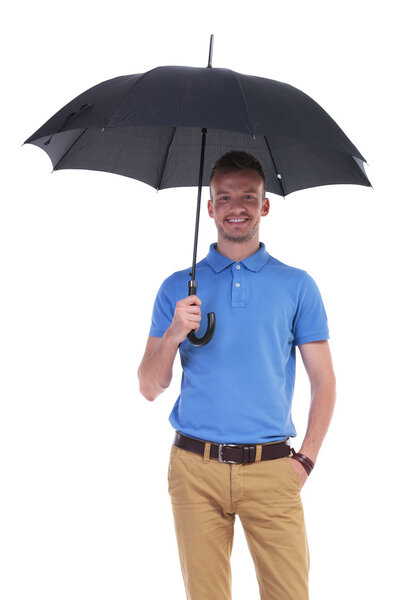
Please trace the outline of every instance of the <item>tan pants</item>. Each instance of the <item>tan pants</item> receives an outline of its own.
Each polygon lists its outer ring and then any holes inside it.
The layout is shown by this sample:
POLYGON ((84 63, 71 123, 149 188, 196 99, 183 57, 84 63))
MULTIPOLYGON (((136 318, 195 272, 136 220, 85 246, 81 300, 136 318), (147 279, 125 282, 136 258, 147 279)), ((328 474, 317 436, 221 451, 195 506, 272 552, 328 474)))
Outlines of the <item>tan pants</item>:
POLYGON ((188 600, 231 600, 231 573, 230 560, 233 542, 235 515, 239 515, 255 567, 261 600, 308 600, 309 553, 302 502, 300 497, 301 483, 288 457, 270 460, 259 461, 262 446, 258 446, 257 462, 245 464, 226 464, 209 458, 209 444, 206 444, 204 457, 172 445, 168 473, 168 490, 171 498, 180 562, 188 600))

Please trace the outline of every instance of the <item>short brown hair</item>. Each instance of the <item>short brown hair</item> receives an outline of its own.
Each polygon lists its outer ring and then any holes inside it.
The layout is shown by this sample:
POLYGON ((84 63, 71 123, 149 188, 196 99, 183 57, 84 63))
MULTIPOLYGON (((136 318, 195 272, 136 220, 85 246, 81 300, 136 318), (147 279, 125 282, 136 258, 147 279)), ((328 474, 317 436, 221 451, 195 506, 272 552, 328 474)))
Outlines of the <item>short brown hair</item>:
POLYGON ((249 169, 255 170, 263 180, 265 188, 265 177, 264 172, 260 163, 254 156, 246 152, 233 150, 220 157, 213 165, 210 176, 210 184, 213 177, 217 174, 227 173, 249 169))

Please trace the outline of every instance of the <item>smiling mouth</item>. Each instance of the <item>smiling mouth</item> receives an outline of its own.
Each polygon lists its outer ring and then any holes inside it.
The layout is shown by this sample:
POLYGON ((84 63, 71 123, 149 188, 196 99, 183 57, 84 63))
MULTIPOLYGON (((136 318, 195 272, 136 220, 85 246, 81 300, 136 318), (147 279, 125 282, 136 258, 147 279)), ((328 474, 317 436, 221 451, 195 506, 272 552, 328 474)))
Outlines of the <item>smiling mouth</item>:
POLYGON ((228 223, 236 225, 237 224, 241 224, 247 221, 249 219, 245 218, 235 218, 231 219, 226 219, 226 220, 228 223))

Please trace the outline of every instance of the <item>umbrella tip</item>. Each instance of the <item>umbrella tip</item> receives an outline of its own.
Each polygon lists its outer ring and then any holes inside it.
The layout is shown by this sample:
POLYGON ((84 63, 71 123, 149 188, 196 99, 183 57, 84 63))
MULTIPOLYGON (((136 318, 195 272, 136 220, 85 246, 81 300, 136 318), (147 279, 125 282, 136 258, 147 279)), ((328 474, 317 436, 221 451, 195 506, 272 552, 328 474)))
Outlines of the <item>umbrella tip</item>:
POLYGON ((212 63, 213 45, 214 36, 212 33, 210 37, 209 54, 208 63, 207 68, 212 68, 212 63))

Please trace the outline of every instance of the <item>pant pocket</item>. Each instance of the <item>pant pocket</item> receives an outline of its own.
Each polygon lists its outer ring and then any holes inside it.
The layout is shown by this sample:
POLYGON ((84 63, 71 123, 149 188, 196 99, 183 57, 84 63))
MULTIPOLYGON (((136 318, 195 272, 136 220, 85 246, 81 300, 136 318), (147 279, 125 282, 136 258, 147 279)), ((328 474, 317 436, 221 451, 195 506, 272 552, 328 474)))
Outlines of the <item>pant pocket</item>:
POLYGON ((179 454, 180 449, 177 445, 172 445, 170 452, 170 455, 168 469, 168 474, 167 478, 168 482, 168 491, 170 492, 172 484, 173 477, 174 471, 179 454))
POLYGON ((288 457, 285 457, 285 461, 291 477, 293 481, 295 481, 296 484, 299 490, 303 489, 302 488, 302 482, 301 482, 299 477, 292 464, 291 461, 290 457, 286 456, 288 457))

